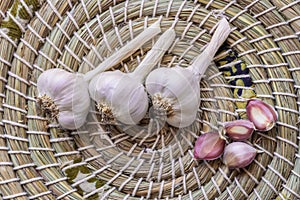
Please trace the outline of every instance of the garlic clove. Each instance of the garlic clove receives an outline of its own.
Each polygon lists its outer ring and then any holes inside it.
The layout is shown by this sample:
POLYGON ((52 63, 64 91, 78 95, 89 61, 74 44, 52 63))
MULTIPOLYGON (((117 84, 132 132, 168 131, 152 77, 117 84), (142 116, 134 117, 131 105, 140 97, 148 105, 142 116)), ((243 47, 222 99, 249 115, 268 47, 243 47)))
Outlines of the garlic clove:
POLYGON ((225 140, 224 140, 219 137, 219 133, 215 132, 207 132, 209 133, 205 133, 199 136, 195 144, 194 151, 194 157, 195 159, 208 160, 213 160, 219 158, 222 154, 224 150, 225 144, 226 143, 225 140))
POLYGON ((64 128, 72 130, 80 128, 85 122, 89 111, 90 105, 90 99, 89 94, 86 88, 88 87, 87 83, 83 80, 83 75, 71 73, 66 71, 62 69, 50 69, 45 71, 38 77, 37 84, 38 95, 37 99, 41 106, 42 110, 50 115, 54 119, 58 119, 59 124, 64 128))
POLYGON ((228 144, 225 148, 223 158, 223 160, 224 164, 228 166, 230 168, 242 168, 247 166, 254 160, 257 153, 256 149, 249 145, 243 142, 235 142, 228 144))
POLYGON ((232 140, 239 141, 246 140, 251 137, 252 133, 254 132, 255 128, 254 124, 251 121, 247 120, 234 120, 236 121, 225 122, 224 124, 224 128, 227 136, 229 136, 232 140))
POLYGON ((247 102, 246 111, 249 120, 252 121, 258 131, 268 131, 273 128, 276 123, 276 121, 278 117, 278 115, 275 109, 270 105, 260 100, 256 99, 251 99, 247 102))
POLYGON ((167 123, 175 127, 182 128, 186 127, 192 124, 195 120, 197 116, 197 112, 199 107, 200 101, 199 92, 200 94, 200 87, 199 83, 197 79, 191 71, 185 68, 178 67, 168 68, 162 68, 154 69, 148 76, 145 83, 146 88, 152 99, 153 106, 155 110, 162 112, 167 114, 167 123))
POLYGON ((103 120, 107 119, 111 119, 111 122, 118 121, 125 124, 132 125, 137 124, 145 115, 147 111, 148 107, 148 97, 143 85, 126 74, 118 70, 114 71, 109 71, 101 73, 91 80, 89 87, 89 92, 92 99, 97 102, 97 106, 103 116, 103 120))

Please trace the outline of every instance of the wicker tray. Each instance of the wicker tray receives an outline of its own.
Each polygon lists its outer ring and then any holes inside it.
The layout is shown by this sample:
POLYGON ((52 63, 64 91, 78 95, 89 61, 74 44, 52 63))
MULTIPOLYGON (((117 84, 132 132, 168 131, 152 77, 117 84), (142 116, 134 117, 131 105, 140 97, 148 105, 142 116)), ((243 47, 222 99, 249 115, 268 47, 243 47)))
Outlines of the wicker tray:
MULTIPOLYGON (((236 1, 206 0, 192 1, 170 0, 145 1, 133 0, 128 1, 114 0, 14 0, 2 0, 0 4, 0 118, 0 199, 196 199, 300 199, 300 137, 298 123, 299 119, 300 57, 300 2, 291 0, 240 0, 236 1), (218 21, 217 14, 221 11, 229 19, 232 29, 230 36, 215 58, 215 64, 210 66, 201 84, 201 103, 198 120, 188 129, 178 130, 167 126, 156 135, 137 134, 140 127, 128 127, 122 130, 116 126, 104 126, 92 116, 86 126, 79 130, 72 132, 60 129, 56 123, 48 124, 47 119, 37 110, 36 94, 36 80, 42 71, 52 68, 62 68, 74 72, 78 71, 84 73, 92 69, 162 15, 162 29, 166 31, 177 19, 176 28, 177 40, 161 62, 161 66, 189 65, 202 50, 203 46, 210 41, 211 35, 218 21), (275 128, 266 133, 256 132, 249 141, 258 149, 262 151, 251 165, 239 170, 228 170, 220 159, 208 162, 193 160, 193 145, 198 135, 206 131, 216 129, 223 122, 245 117, 245 106, 246 100, 253 97, 261 99, 275 106, 280 116, 275 128)), ((125 71, 134 69, 157 38, 155 38, 130 57, 115 67, 125 71)), ((148 126, 146 118, 144 126, 148 126)))

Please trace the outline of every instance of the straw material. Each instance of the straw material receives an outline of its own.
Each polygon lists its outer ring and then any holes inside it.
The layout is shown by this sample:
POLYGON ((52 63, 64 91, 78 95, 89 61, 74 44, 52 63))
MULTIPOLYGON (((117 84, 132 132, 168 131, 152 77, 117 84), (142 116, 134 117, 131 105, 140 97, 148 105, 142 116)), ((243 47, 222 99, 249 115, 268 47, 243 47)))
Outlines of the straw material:
MULTIPOLYGON (((156 1, 86 0, 6 0, 0 2, 0 119, 0 199, 32 199, 185 199, 300 199, 300 137, 298 123, 299 119, 300 55, 300 6, 299 1, 287 0, 262 0, 258 1, 244 0, 231 1, 227 0, 201 0, 197 1, 161 0, 156 1), (73 132, 61 129, 55 121, 49 121, 40 109, 35 98, 37 94, 36 83, 38 76, 45 70, 52 68, 62 68, 72 72, 85 73, 93 69, 162 16, 161 27, 163 32, 174 25, 176 33, 176 40, 159 65, 171 67, 178 65, 188 67, 210 40, 221 15, 228 17, 232 30, 228 38, 217 54, 214 61, 206 72, 201 82, 201 105, 199 109, 198 118, 189 128, 179 130, 167 125, 159 124, 163 129, 157 129, 158 121, 153 121, 147 117, 137 126, 129 127, 113 124, 109 125, 101 123, 98 111, 92 111, 85 126, 73 132), (211 130, 218 130, 223 122, 245 117, 245 107, 247 99, 254 97, 258 98, 275 106, 279 116, 276 127, 266 133, 257 131, 248 142, 261 152, 250 166, 237 170, 229 170, 220 159, 213 161, 199 161, 193 159, 193 145, 198 135, 211 130)), ((157 36, 111 70, 119 69, 125 72, 133 71, 158 38, 157 36)))

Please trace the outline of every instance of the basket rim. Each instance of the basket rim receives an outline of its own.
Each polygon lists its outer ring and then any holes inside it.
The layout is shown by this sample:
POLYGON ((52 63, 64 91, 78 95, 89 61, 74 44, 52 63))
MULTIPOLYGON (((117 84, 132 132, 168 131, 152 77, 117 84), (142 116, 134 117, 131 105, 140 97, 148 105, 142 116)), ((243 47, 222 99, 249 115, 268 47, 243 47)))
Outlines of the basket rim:
MULTIPOLYGON (((248 0, 238 1, 200 0, 196 2, 180 1, 133 1, 100 1, 90 0, 78 3, 69 1, 43 1, 29 0, 0 3, 0 44, 0 65, 3 69, 0 78, 2 86, 0 97, 3 101, 0 108, 3 109, 0 136, 0 148, 3 153, 0 165, 7 173, 0 173, 0 193, 3 199, 15 198, 20 199, 45 197, 51 199, 82 199, 91 198, 99 192, 102 198, 116 199, 120 198, 139 199, 143 196, 147 198, 167 198, 174 199, 180 195, 183 198, 259 198, 269 199, 300 198, 296 191, 300 191, 299 146, 299 131, 297 123, 299 119, 299 62, 300 32, 299 19, 300 5, 290 0, 282 1, 273 1, 265 0, 252 2, 248 0), (253 165, 240 171, 227 169, 220 161, 206 162, 194 161, 191 151, 195 137, 203 132, 189 131, 178 143, 187 142, 181 148, 168 149, 158 142, 158 147, 165 151, 162 155, 148 154, 136 141, 136 146, 118 132, 105 135, 110 139, 106 144, 100 142, 90 145, 80 135, 85 134, 80 132, 66 132, 54 124, 47 125, 47 120, 36 112, 36 79, 43 70, 55 67, 64 68, 70 71, 86 72, 110 54, 116 47, 120 47, 120 37, 124 44, 158 16, 163 15, 162 28, 166 29, 174 19, 178 20, 176 27, 178 40, 161 65, 172 66, 177 64, 188 65, 204 43, 208 42, 217 21, 212 14, 216 10, 222 10, 228 18, 233 28, 227 43, 230 50, 221 52, 215 59, 215 63, 207 73, 208 78, 201 82, 203 89, 203 110, 198 114, 205 118, 199 121, 204 130, 214 129, 214 123, 222 122, 242 116, 244 111, 242 107, 251 96, 236 98, 236 91, 253 90, 257 97, 275 106, 280 116, 275 129, 266 134, 258 133, 251 141, 256 148, 265 152, 257 157, 253 165), (228 74, 227 68, 243 64, 249 71, 245 76, 251 78, 254 86, 229 85, 228 80, 242 78, 240 74, 228 74), (82 191, 83 183, 91 178, 100 187, 88 192, 82 191), (72 168, 76 169, 76 176, 82 175, 81 179, 72 180, 66 176, 72 168), (236 59, 226 64, 222 55, 227 55, 237 52, 236 59), (12 8, 19 3, 21 9, 16 13, 12 8), (3 28, 8 18, 13 26, 3 28), (25 15, 30 17, 27 21, 21 20, 25 15), (129 164, 127 168, 123 169, 125 161, 129 164), (210 122, 208 115, 215 116, 210 122), (12 28, 17 32, 11 33, 12 28)), ((120 65, 122 70, 127 62, 133 68, 151 47, 152 41, 120 65)), ((148 138, 141 144, 148 145, 156 139, 148 138)), ((173 140, 170 136, 163 136, 167 143, 173 140)), ((98 130, 100 126, 94 126, 93 131, 98 130)))

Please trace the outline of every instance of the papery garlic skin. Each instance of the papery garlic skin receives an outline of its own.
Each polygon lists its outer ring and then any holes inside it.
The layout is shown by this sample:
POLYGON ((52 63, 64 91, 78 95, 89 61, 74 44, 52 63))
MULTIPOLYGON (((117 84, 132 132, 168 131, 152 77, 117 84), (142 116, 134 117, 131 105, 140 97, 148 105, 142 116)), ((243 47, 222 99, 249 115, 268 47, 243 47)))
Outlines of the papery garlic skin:
MULTIPOLYGON (((120 122, 125 124, 132 125, 137 124, 145 115, 147 111, 148 107, 148 97, 143 85, 137 81, 133 79, 129 75, 118 70, 114 71, 110 71, 104 72, 93 78, 89 85, 89 92, 92 99, 98 104, 98 109, 102 106, 107 106, 106 109, 110 109, 111 115, 111 120, 116 120, 120 122)), ((100 108, 100 113, 104 111, 102 107, 102 110, 100 108)), ((102 113, 106 115, 110 113, 102 113)))
POLYGON ((236 141, 241 141, 246 140, 250 138, 255 129, 255 127, 253 123, 251 121, 247 120, 235 120, 233 121, 225 122, 224 125, 224 129, 226 133, 227 136, 236 141))
POLYGON ((215 132, 209 132, 201 135, 197 138, 194 148, 194 157, 195 159, 206 160, 213 160, 219 158, 222 154, 223 153, 226 141, 221 138, 220 139, 219 133, 215 132))
POLYGON ((256 149, 249 145, 243 142, 235 142, 228 144, 225 148, 223 158, 223 160, 224 164, 230 168, 242 168, 247 166, 254 160, 257 153, 256 149))
POLYGON ((275 109, 270 105, 260 100, 256 99, 250 99, 247 103, 246 110, 247 116, 249 120, 253 122, 257 130, 262 131, 268 131, 273 128, 276 123, 278 116, 278 115, 275 109))
POLYGON ((80 128, 85 122, 89 111, 90 105, 90 99, 89 94, 87 89, 88 87, 87 83, 84 80, 82 74, 76 74, 65 71, 66 70, 55 68, 57 69, 50 69, 43 72, 38 78, 37 82, 38 98, 42 103, 44 98, 53 100, 53 107, 57 108, 58 112, 57 116, 55 116, 62 127, 66 129, 72 130, 80 128))
POLYGON ((170 69, 168 68, 159 68, 152 71, 148 76, 145 83, 148 92, 152 98, 153 107, 157 110, 161 110, 167 114, 167 123, 175 127, 183 128, 188 126, 192 124, 196 119, 199 106, 200 102, 200 87, 198 79, 194 75, 190 70, 184 68, 178 67, 174 67, 170 69))

